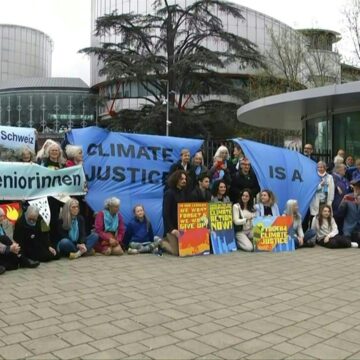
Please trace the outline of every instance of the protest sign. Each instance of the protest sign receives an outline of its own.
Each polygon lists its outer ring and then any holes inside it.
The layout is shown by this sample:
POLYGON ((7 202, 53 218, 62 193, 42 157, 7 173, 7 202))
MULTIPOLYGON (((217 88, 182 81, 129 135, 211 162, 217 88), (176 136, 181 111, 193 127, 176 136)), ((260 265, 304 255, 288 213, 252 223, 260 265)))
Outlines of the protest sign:
POLYGON ((43 197, 43 198, 36 199, 28 201, 29 203, 29 205, 36 207, 39 211, 39 213, 42 218, 47 225, 48 226, 50 225, 51 215, 50 209, 47 197, 43 197))
POLYGON ((281 213, 285 210, 285 206, 288 199, 294 199, 298 200, 300 212, 304 218, 319 181, 319 177, 317 173, 316 163, 298 152, 286 149, 241 139, 233 139, 234 142, 240 145, 245 155, 250 161, 261 188, 273 191, 276 196, 278 205, 281 213))
POLYGON ((89 191, 85 199, 95 212, 102 209, 105 199, 116 196, 121 200, 121 212, 127 224, 133 216, 133 207, 137 204, 143 204, 147 215, 153 226, 154 233, 163 236, 162 211, 162 202, 165 182, 171 165, 179 160, 181 149, 187 148, 193 156, 200 148, 204 140, 199 140, 171 137, 111 132, 95 126, 82 129, 75 129, 66 135, 71 144, 81 144, 84 150, 84 165, 89 191))
POLYGON ((208 223, 208 203, 180 203, 178 206, 178 226, 180 234, 178 241, 179 245, 179 256, 205 255, 210 253, 209 234, 209 230, 207 229, 208 223))
POLYGON ((16 150, 25 146, 29 147, 33 151, 35 151, 35 144, 36 138, 35 133, 35 129, 31 128, 18 127, 4 126, 0 126, 0 143, 3 148, 16 150))
POLYGON ((212 250, 214 254, 220 254, 225 253, 232 252, 237 250, 234 234, 232 214, 232 205, 223 203, 209 203, 209 218, 210 222, 211 238, 212 250))
POLYGON ((21 207, 20 203, 16 202, 11 202, 13 203, 0 204, 0 208, 4 211, 5 216, 12 224, 16 224, 15 223, 20 216, 21 214, 21 207))
POLYGON ((85 176, 82 166, 75 166, 58 170, 53 170, 36 164, 13 162, 0 162, 0 199, 10 199, 27 200, 47 196, 76 195, 81 195, 85 194, 84 190, 85 176))
POLYGON ((272 216, 267 216, 265 217, 258 217, 253 220, 253 237, 254 247, 255 251, 281 252, 288 251, 294 251, 295 247, 293 239, 289 235, 289 229, 292 224, 292 218, 289 216, 280 216, 276 217, 272 216))

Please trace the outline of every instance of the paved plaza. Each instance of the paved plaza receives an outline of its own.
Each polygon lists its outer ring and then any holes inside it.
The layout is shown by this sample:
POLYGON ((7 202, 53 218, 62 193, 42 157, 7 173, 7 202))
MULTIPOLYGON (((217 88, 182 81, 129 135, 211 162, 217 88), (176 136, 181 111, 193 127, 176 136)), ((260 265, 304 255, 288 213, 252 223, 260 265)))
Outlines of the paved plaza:
POLYGON ((42 265, 37 269, 22 269, 0 276, 0 358, 65 359, 79 358, 88 359, 304 359, 360 359, 360 249, 329 250, 317 247, 289 253, 250 253, 239 252, 227 255, 180 258, 168 256, 143 255, 112 257, 95 256, 72 261, 66 259, 42 265))

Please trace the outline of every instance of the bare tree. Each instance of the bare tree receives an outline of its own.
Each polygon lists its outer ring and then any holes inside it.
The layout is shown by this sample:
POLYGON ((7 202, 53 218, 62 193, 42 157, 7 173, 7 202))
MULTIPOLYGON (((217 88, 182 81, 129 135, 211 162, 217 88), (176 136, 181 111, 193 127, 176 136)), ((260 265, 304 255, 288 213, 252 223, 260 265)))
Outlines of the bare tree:
POLYGON ((354 48, 353 49, 357 59, 356 58, 357 62, 360 62, 360 0, 349 0, 347 4, 343 8, 342 12, 345 18, 345 24, 354 48))
POLYGON ((306 49, 302 36, 289 28, 281 28, 277 31, 273 28, 267 28, 271 41, 271 45, 270 49, 266 51, 265 56, 267 65, 265 70, 270 76, 280 77, 285 79, 289 90, 298 90, 300 86, 304 81, 304 65, 303 60, 306 49))
POLYGON ((268 30, 272 44, 270 48, 266 53, 267 65, 266 70, 269 75, 274 76, 279 76, 286 80, 290 91, 305 87, 315 87, 322 86, 333 83, 341 82, 340 56, 337 52, 332 50, 332 45, 336 40, 336 33, 329 31, 310 29, 295 31, 288 28, 280 28, 277 32, 272 28, 268 30))

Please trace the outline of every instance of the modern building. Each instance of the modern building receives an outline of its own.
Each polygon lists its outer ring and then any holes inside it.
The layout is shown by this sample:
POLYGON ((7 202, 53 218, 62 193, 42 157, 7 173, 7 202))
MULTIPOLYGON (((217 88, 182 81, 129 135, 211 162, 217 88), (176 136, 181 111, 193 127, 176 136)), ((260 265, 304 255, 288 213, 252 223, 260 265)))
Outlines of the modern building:
POLYGON ((53 42, 47 34, 35 29, 23 26, 4 24, 0 24, 0 82, 18 78, 35 77, 51 77, 52 61, 53 42))
POLYGON ((302 131, 303 143, 312 143, 317 154, 333 157, 339 148, 345 149, 346 153, 360 158, 360 81, 346 83, 286 93, 257 100, 242 106, 237 113, 238 120, 244 123, 263 128, 274 129, 297 130, 302 131))
POLYGON ((0 125, 32 127, 36 128, 39 133, 57 133, 69 128, 75 128, 95 125, 97 117, 96 114, 96 96, 91 94, 88 86, 85 82, 78 78, 23 78, 19 79, 0 82, 0 125))
MULTIPOLYGON (((327 77, 325 83, 339 83, 341 78, 340 56, 333 50, 333 46, 340 38, 339 34, 331 31, 323 30, 304 30, 300 32, 272 17, 244 6, 238 5, 244 18, 240 20, 218 11, 217 15, 221 20, 225 30, 247 39, 257 45, 259 51, 263 54, 272 51, 274 43, 272 35, 280 37, 284 34, 289 38, 301 38, 301 45, 309 49, 309 65, 311 76, 308 71, 304 70, 300 78, 300 87, 308 87, 309 79, 317 76, 317 63, 321 58, 321 68, 330 64, 331 70, 331 76, 320 74, 327 77)), ((102 66, 95 56, 91 56, 91 87, 99 92, 101 97, 109 98, 108 104, 102 107, 99 113, 105 117, 111 107, 116 111, 129 108, 136 109, 148 103, 146 99, 152 96, 139 83, 126 81, 115 83, 98 74, 102 66), (116 97, 114 104, 111 99, 116 97)), ((153 0, 92 0, 92 29, 91 46, 99 46, 104 42, 117 42, 116 35, 108 34, 100 38, 94 36, 96 19, 115 10, 120 14, 124 13, 147 14, 153 12, 153 0)), ((237 81, 240 87, 245 87, 249 78, 259 75, 259 70, 248 67, 240 70, 238 64, 231 64, 225 69, 218 70, 237 81)), ((239 99, 220 95, 211 95, 202 99, 206 100, 215 99, 238 102, 239 99)), ((208 41, 206 45, 212 49, 221 49, 221 43, 208 41)), ((195 0, 172 0, 182 6, 190 5, 195 0)), ((192 98, 188 106, 197 101, 192 98)), ((275 75, 281 78, 281 73, 275 75)))

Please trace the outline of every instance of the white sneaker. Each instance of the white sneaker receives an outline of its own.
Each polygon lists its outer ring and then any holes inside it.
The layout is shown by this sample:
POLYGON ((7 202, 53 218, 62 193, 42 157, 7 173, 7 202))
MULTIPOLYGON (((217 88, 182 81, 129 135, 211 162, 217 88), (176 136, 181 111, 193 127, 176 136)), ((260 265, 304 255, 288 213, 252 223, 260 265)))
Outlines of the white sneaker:
POLYGON ((357 242, 351 242, 351 247, 354 248, 358 248, 359 246, 357 242))

